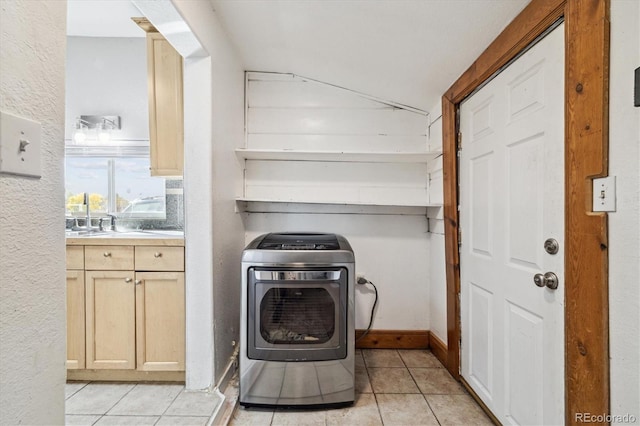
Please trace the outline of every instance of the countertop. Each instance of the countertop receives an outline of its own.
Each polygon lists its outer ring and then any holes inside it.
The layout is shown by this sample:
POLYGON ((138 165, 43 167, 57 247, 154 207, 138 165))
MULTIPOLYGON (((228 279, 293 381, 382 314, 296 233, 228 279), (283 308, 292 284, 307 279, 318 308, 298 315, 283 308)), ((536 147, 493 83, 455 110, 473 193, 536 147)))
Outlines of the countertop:
POLYGON ((113 231, 84 233, 81 231, 66 231, 66 245, 151 245, 174 246, 184 246, 184 235, 183 231, 162 230, 142 230, 138 231, 113 231))

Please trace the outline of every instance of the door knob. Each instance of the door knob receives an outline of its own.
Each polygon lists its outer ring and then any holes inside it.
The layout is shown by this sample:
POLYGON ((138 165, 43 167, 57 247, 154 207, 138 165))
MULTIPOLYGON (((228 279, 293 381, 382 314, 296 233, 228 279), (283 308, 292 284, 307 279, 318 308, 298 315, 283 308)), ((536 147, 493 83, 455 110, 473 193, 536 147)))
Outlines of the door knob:
POLYGON ((539 287, 546 287, 553 290, 557 289, 558 285, 558 278, 556 274, 552 272, 548 272, 544 274, 541 273, 535 274, 533 279, 535 284, 539 287))
POLYGON ((544 282, 547 288, 554 290, 557 289, 558 285, 558 278, 555 273, 551 272, 548 272, 544 274, 544 282))

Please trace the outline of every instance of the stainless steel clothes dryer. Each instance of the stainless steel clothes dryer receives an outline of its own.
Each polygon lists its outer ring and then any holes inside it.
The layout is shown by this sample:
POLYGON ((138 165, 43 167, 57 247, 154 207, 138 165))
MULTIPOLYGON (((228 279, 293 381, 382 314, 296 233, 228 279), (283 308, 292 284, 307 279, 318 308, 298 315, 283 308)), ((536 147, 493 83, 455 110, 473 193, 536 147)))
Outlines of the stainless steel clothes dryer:
POLYGON ((333 234, 291 233, 272 233, 259 236, 247 246, 242 255, 242 293, 239 403, 245 406, 336 406, 353 404, 354 399, 355 378, 354 353, 355 349, 354 306, 355 265, 353 250, 344 236, 333 234))

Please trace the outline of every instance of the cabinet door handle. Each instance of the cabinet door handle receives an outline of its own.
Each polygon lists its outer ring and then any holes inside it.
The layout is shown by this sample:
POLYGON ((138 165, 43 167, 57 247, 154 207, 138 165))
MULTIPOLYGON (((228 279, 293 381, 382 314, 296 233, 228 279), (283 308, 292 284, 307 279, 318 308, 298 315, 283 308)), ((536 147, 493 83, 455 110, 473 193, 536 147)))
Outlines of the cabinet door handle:
POLYGON ((111 252, 104 252, 103 255, 105 257, 111 257, 111 252))
POLYGON ((125 277, 125 282, 128 283, 132 282, 132 278, 128 277, 126 279, 125 277))
POLYGON ((162 253, 160 252, 155 252, 154 255, 155 258, 159 258, 162 257, 162 253))
POLYGON ((142 282, 142 280, 135 280, 135 285, 140 285, 142 282))

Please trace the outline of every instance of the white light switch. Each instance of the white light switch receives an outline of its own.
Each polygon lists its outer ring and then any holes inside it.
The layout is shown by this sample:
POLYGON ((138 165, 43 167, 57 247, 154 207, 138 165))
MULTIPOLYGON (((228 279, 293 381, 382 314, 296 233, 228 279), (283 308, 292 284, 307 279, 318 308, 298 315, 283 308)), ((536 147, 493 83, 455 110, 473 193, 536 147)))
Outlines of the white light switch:
POLYGON ((0 112, 0 172, 3 173, 36 177, 41 178, 41 124, 37 122, 20 117, 4 112, 0 112))
POLYGON ((616 181, 615 176, 610 176, 608 177, 593 179, 593 212, 616 212, 616 181))

